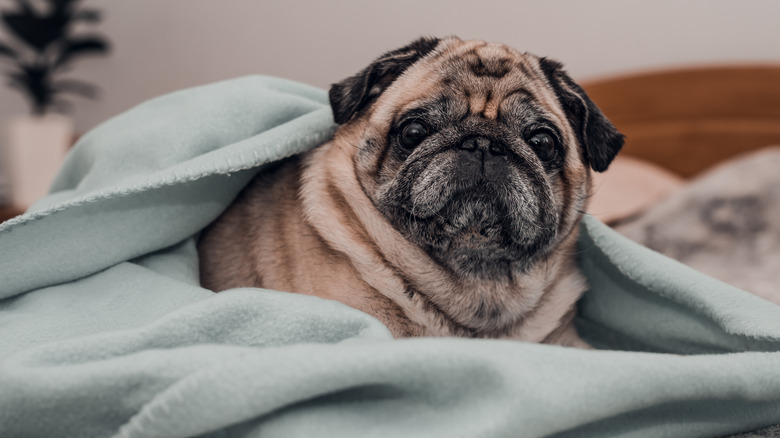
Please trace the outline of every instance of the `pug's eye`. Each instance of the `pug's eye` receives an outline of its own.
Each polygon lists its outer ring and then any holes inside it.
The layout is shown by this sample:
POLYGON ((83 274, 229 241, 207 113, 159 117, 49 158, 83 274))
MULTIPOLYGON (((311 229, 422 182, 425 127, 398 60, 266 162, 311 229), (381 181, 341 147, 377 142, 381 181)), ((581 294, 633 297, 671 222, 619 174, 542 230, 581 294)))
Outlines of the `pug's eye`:
POLYGON ((546 161, 551 161, 557 156, 555 139, 548 131, 535 131, 527 140, 528 144, 534 149, 541 160, 546 161))
POLYGON ((404 125, 401 130, 399 137, 399 141, 402 146, 408 149, 418 146, 428 135, 428 129, 426 125, 418 121, 413 121, 404 125))

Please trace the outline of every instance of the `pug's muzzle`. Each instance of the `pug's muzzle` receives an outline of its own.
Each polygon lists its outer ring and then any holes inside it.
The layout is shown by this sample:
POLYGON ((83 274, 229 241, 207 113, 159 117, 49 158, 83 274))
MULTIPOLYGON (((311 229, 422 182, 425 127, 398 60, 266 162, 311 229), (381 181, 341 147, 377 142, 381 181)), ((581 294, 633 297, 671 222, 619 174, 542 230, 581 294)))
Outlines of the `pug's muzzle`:
MULTIPOLYGON (((377 206, 407 238, 423 248, 439 262, 454 270, 472 275, 490 276, 506 271, 506 262, 529 265, 549 247, 556 235, 558 216, 554 208, 550 184, 546 184, 546 170, 532 150, 523 142, 500 127, 469 120, 422 138, 408 156, 395 177, 385 185, 376 200, 377 206)), ((423 127, 416 130, 428 132, 431 128, 423 127)), ((405 141, 401 133, 400 144, 405 141)))

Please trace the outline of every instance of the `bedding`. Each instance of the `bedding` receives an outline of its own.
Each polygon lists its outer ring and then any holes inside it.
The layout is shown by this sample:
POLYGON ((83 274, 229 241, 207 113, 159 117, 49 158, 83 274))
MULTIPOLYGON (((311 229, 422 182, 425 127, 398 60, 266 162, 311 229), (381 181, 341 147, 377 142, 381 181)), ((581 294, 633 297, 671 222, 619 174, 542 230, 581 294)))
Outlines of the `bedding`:
MULTIPOLYGON (((666 184, 670 179, 660 178, 654 173, 649 175, 633 173, 638 182, 626 190, 619 180, 629 175, 614 175, 604 183, 619 192, 632 192, 638 211, 622 216, 613 215, 618 232, 652 249, 677 260, 699 271, 759 296, 772 303, 780 304, 780 252, 780 222, 776 221, 780 214, 780 147, 773 146, 733 157, 686 183, 666 184), (653 196, 661 194, 660 201, 652 202, 653 196)), ((780 425, 753 433, 741 434, 738 437, 780 437, 780 425)), ((605 200, 602 196, 600 205, 607 211, 628 212, 626 208, 608 208, 618 197, 605 200)))
POLYGON ((780 162, 780 147, 774 146, 733 158, 675 190, 664 200, 616 227, 620 233, 650 248, 677 260, 695 269, 780 305, 780 227, 780 162))
POLYGON ((24 215, 0 226, 0 436, 161 437, 294 436, 383 437, 409 436, 710 437, 758 429, 780 422, 780 308, 627 240, 589 215, 583 220, 579 253, 590 288, 581 302, 577 326, 584 339, 601 350, 582 350, 512 341, 440 338, 394 339, 378 321, 345 305, 308 296, 258 289, 238 289, 216 294, 199 287, 195 244, 199 231, 222 212, 244 185, 268 164, 318 145, 333 133, 332 118, 325 91, 277 78, 252 76, 182 91, 149 101, 101 125, 83 137, 67 159, 49 194, 24 215))
POLYGON ((627 155, 619 154, 604 173, 592 173, 593 184, 592 189, 592 195, 587 208, 587 212, 604 223, 613 224, 633 218, 677 190, 685 186, 685 180, 663 168, 650 162, 627 155))

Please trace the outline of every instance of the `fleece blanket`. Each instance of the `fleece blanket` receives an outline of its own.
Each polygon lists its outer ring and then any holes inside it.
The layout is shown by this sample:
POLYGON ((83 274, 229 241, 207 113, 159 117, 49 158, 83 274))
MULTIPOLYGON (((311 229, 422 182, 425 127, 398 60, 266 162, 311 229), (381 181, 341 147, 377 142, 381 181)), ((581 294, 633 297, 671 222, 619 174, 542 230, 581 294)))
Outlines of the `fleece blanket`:
POLYGON ((22 216, 0 226, 0 437, 313 437, 714 437, 780 423, 780 307, 701 274, 625 239, 589 216, 583 220, 579 259, 591 285, 580 306, 579 330, 598 350, 591 351, 502 340, 427 338, 394 340, 376 319, 333 301, 269 290, 239 289, 215 294, 198 286, 196 240, 199 233, 267 163, 307 150, 328 139, 334 128, 325 91, 288 81, 260 76, 237 79, 178 92, 142 104, 87 133, 67 158, 50 194, 22 216))

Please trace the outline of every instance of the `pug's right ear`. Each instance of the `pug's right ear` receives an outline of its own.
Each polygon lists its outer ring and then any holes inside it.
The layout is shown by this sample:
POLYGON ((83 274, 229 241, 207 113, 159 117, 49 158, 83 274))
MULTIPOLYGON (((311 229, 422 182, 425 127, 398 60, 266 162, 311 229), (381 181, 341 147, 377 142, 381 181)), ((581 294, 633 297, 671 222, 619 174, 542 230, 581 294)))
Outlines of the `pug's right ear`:
POLYGON ((357 74, 331 86, 329 93, 329 97, 335 121, 339 124, 344 124, 370 105, 396 79, 413 64, 435 49, 440 40, 437 38, 423 37, 406 46, 389 52, 383 55, 357 74))

